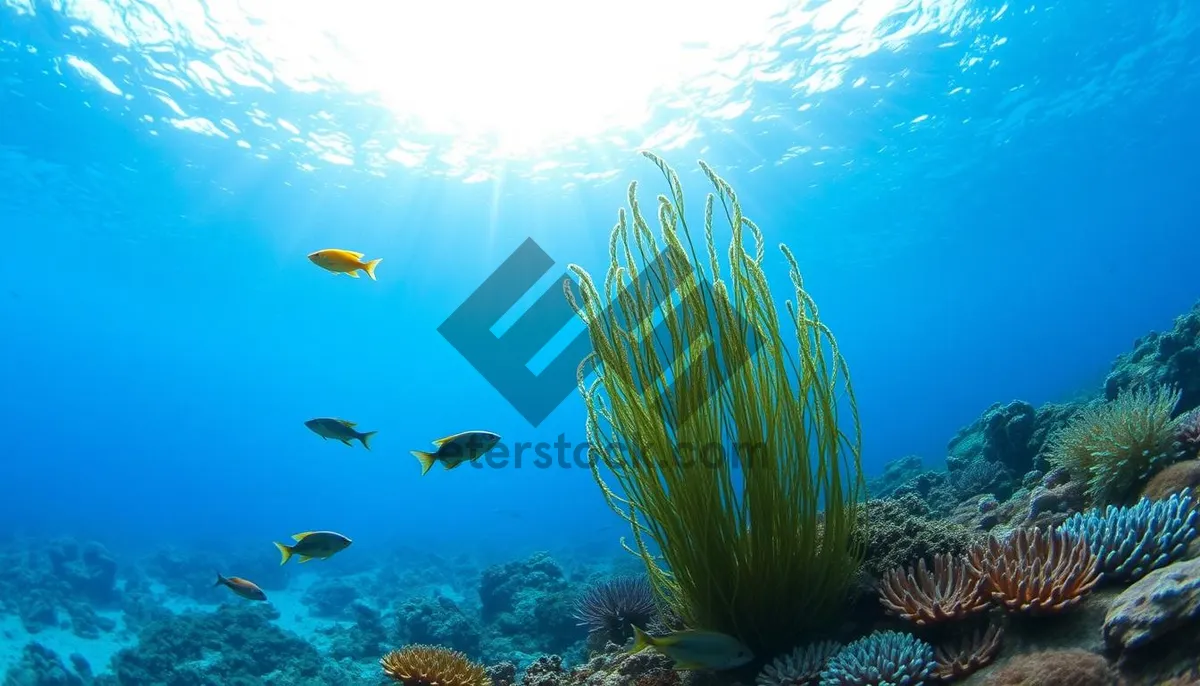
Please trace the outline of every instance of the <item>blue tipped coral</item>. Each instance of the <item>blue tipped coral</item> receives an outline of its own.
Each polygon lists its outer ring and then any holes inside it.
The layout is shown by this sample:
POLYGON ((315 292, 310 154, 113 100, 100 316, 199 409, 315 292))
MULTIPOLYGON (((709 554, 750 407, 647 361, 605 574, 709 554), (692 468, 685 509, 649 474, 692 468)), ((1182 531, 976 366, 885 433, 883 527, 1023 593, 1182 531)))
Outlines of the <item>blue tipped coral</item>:
POLYGON ((933 647, 912 635, 894 631, 877 631, 848 645, 831 658, 821 676, 820 686, 919 686, 926 683, 936 665, 933 647))
POLYGON ((1144 497, 1132 507, 1108 506, 1103 512, 1096 510, 1075 514, 1061 526, 1072 533, 1086 537, 1093 552, 1099 559, 1101 572, 1109 579, 1126 582, 1136 581, 1151 571, 1181 558, 1192 540, 1197 537, 1198 514, 1192 497, 1186 493, 1178 493, 1165 500, 1152 501, 1144 497))

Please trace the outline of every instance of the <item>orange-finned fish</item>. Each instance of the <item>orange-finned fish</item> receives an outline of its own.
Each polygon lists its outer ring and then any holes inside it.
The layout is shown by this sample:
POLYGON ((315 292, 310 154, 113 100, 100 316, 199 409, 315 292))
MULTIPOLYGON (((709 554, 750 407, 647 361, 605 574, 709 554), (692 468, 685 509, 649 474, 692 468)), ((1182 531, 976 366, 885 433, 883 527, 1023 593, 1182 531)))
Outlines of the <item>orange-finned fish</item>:
POLYGON ((219 586, 223 585, 229 588, 236 594, 242 597, 250 600, 263 601, 267 599, 265 592, 254 583, 238 577, 223 577, 218 571, 215 586, 219 586))
POLYGON ((376 266, 381 262, 382 258, 379 258, 365 262, 362 261, 363 253, 339 249, 322 249, 309 254, 308 258, 315 264, 331 272, 338 273, 344 273, 354 278, 358 278, 357 271, 363 270, 372 280, 376 280, 375 273, 376 266))

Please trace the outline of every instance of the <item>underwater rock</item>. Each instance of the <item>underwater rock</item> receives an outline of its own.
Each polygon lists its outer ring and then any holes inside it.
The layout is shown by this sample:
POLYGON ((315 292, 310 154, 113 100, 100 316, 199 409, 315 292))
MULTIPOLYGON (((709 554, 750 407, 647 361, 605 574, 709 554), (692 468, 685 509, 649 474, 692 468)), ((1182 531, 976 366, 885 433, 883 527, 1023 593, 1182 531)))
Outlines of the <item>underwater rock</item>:
POLYGON ((492 681, 493 686, 512 686, 516 682, 517 666, 511 662, 505 661, 487 667, 486 669, 489 677, 492 681))
POLYGON ((52 597, 48 592, 40 589, 18 596, 18 611, 23 626, 28 633, 35 634, 43 630, 57 626, 59 622, 55 603, 52 597))
POLYGON ((1190 489, 1200 486, 1200 459, 1189 459, 1168 466, 1156 473, 1144 486, 1139 496, 1148 498, 1152 500, 1162 500, 1186 489, 1190 489))
POLYGON ((1001 463, 1013 474, 1023 474, 1038 466, 1048 436, 1068 421, 1079 408, 1073 404, 1048 404, 1036 409, 1025 401, 1013 401, 1007 404, 995 403, 976 421, 960 430, 948 445, 947 467, 952 472, 962 469, 975 462, 1001 463))
POLYGON ((349 606, 348 614, 354 618, 354 624, 348 627, 336 626, 321 631, 331 637, 328 654, 335 659, 347 658, 354 660, 373 659, 387 651, 385 647, 389 641, 380 613, 365 604, 356 601, 349 606))
POLYGON ((1176 318, 1172 329, 1165 333, 1152 332, 1136 340, 1132 350, 1119 356, 1113 363, 1109 374, 1105 381, 1105 395, 1108 400, 1116 399, 1120 391, 1140 387, 1156 387, 1165 384, 1181 390, 1181 398, 1175 409, 1175 414, 1181 414, 1200 405, 1200 301, 1187 313, 1176 318))
POLYGON ((916 455, 910 455, 891 460, 885 464, 881 475, 868 481, 867 490, 871 497, 880 498, 892 495, 896 489, 905 484, 914 478, 934 471, 924 466, 922 458, 916 455))
POLYGON ((546 591, 561 588, 566 582, 563 570, 547 552, 535 553, 526 560, 510 562, 489 567, 482 572, 479 588, 479 595, 482 605, 482 614, 484 621, 490 621, 499 614, 514 609, 517 595, 530 591, 546 591))
POLYGON ((114 601, 117 572, 117 563, 103 546, 94 542, 83 544, 69 540, 55 542, 46 552, 55 576, 65 581, 71 589, 91 602, 103 605, 114 601))
POLYGON ((120 650, 112 659, 112 670, 119 684, 165 684, 169 686, 215 686, 219 684, 282 684, 297 680, 318 678, 323 669, 323 661, 316 648, 293 633, 282 629, 272 622, 280 615, 270 604, 240 605, 222 605, 213 613, 188 612, 146 625, 139 634, 138 645, 120 650), (271 681, 264 679, 269 674, 275 674, 271 681))
POLYGON ((71 671, 55 652, 37 642, 31 642, 24 647, 20 660, 7 670, 3 682, 4 686, 85 686, 84 674, 90 679, 91 672, 86 660, 71 658, 77 669, 82 661, 83 672, 71 671))
POLYGON ((97 614, 90 604, 82 603, 69 603, 66 608, 71 620, 73 633, 82 638, 94 639, 99 638, 101 634, 113 631, 117 625, 113 619, 97 614))
POLYGON ((1118 686, 1123 683, 1121 677, 1101 655, 1081 649, 1049 650, 1014 656, 996 670, 990 672, 982 683, 986 686, 1118 686))
POLYGON ((481 578, 479 591, 485 628, 482 652, 488 663, 507 659, 522 663, 521 655, 548 653, 583 657, 587 630, 578 625, 573 615, 576 590, 557 563, 547 553, 534 553, 528 560, 495 565, 484 570, 481 578))
POLYGON ((412 598, 400 605, 396 612, 396 644, 418 644, 439 645, 471 655, 479 653, 481 638, 480 628, 450 599, 442 596, 412 598))
POLYGON ((359 599, 359 594, 356 586, 343 580, 336 579, 323 579, 313 584, 305 593, 302 600, 313 616, 331 618, 345 617, 352 603, 359 599))
POLYGON ((1151 572, 1121 593, 1109 608, 1102 630, 1105 643, 1110 648, 1116 650, 1140 649, 1163 636, 1195 621, 1200 617, 1200 558, 1178 562, 1151 572))
POLYGON ((525 670, 521 679, 522 686, 556 686, 567 683, 569 679, 567 670, 563 667, 563 659, 557 655, 542 655, 535 660, 525 670))

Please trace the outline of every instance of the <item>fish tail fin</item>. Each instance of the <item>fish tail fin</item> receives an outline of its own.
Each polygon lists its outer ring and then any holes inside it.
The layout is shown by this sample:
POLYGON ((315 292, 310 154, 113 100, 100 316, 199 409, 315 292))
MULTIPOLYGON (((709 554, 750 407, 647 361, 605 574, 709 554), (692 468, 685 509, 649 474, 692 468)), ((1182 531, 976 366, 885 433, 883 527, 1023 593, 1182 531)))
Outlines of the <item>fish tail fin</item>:
POLYGON ((370 445, 369 443, 371 438, 379 432, 376 431, 371 431, 360 434, 358 437, 363 446, 368 450, 370 450, 370 445))
POLYGON ((362 268, 371 280, 376 280, 375 271, 376 266, 382 261, 382 257, 372 260, 365 263, 362 268))
POLYGON ((436 461, 435 454, 424 451, 414 450, 410 452, 418 459, 421 464, 422 468, 421 474, 424 475, 432 468, 436 461))
POLYGON ((632 626, 635 640, 633 646, 629 652, 631 654, 639 652, 650 646, 654 645, 653 638, 649 636, 640 628, 635 625, 632 626))
POLYGON ((220 586, 224 584, 226 580, 218 570, 216 573, 216 580, 213 587, 220 586))
POLYGON ((274 544, 279 550, 281 554, 281 565, 286 564, 293 554, 291 547, 276 541, 274 544))

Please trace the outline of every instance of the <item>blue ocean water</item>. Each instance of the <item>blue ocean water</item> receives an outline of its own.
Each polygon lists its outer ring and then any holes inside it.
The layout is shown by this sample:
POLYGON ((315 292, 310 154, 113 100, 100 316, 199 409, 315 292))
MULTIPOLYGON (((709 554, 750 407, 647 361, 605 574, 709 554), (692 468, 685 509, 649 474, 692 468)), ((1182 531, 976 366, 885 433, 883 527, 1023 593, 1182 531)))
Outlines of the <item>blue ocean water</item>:
POLYGON ((940 464, 950 438, 994 402, 1064 400, 1098 388, 1112 360, 1148 330, 1163 330, 1200 295, 1195 162, 1200 151, 1200 6, 1190 0, 1007 2, 900 0, 801 2, 613 4, 587 11, 577 2, 416 4, 7 0, 0 4, 0 450, 0 537, 92 539, 123 555, 164 549, 257 550, 274 564, 272 541, 317 528, 343 532, 356 541, 350 551, 321 564, 358 569, 405 549, 514 558, 535 551, 616 556, 627 527, 607 508, 589 472, 574 464, 420 472, 409 451, 468 428, 496 431, 509 443, 584 443, 584 407, 575 393, 533 427, 437 329, 528 238, 556 263, 509 317, 509 324, 573 262, 602 275, 611 230, 631 180, 640 180, 644 207, 666 186, 639 149, 659 153, 681 173, 691 218, 698 222, 708 186, 696 162, 702 158, 737 189, 746 212, 767 234, 769 271, 787 298, 786 265, 772 245, 788 243, 850 366, 861 410, 867 471, 910 453, 940 464), (375 281, 329 274, 304 256, 331 246, 382 258, 375 281), (369 451, 319 439, 302 424, 316 416, 338 416, 379 432, 369 451))

